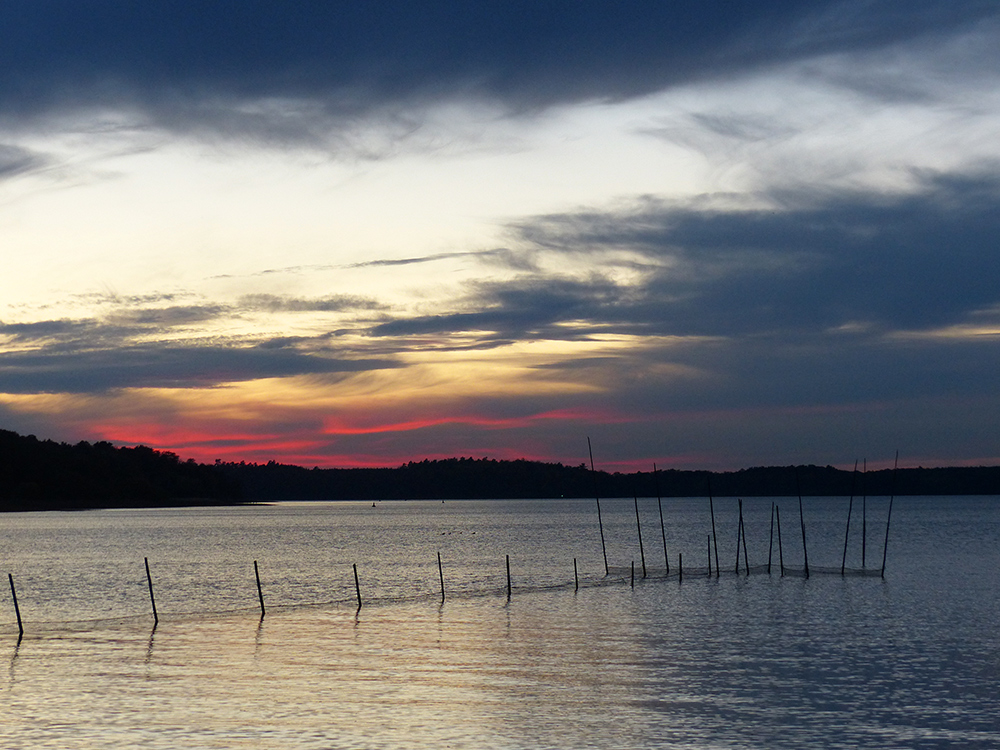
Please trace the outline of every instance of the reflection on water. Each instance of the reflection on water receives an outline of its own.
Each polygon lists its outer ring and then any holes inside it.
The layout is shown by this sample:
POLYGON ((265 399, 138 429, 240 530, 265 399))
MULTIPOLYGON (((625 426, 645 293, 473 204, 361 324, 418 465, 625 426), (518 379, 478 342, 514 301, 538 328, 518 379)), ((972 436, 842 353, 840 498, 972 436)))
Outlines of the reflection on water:
MULTIPOLYGON (((763 574, 659 578, 605 581, 592 503, 477 503, 284 506, 248 509, 28 515, 0 519, 5 541, 2 563, 15 573, 27 632, 19 643, 9 600, 0 607, 0 652, 8 661, 7 679, 0 684, 0 746, 40 748, 450 748, 859 748, 1000 747, 1000 714, 993 697, 1000 670, 1000 648, 994 643, 1000 516, 993 498, 897 500, 886 579, 816 576, 806 579, 763 574), (142 559, 150 557, 160 619, 154 628, 142 559), (260 617, 251 560, 259 559, 268 615, 260 617), (366 604, 359 612, 354 603, 352 564, 357 564, 366 604), (436 554, 441 552, 449 597, 441 605, 436 554), (504 560, 510 553, 515 595, 507 602, 504 560), (584 585, 574 592, 572 558, 577 557, 584 585)), ((838 567, 842 553, 846 500, 809 502, 809 563, 838 567)), ((694 560, 705 555, 705 510, 702 501, 670 501, 667 546, 694 560)), ((638 554, 632 500, 604 506, 609 559, 622 568, 638 554)), ((767 562, 769 501, 743 502, 751 565, 767 562)), ((720 555, 735 560, 737 527, 731 508, 717 500, 720 555)), ((651 538, 660 533, 654 500, 644 508, 651 538)), ((790 547, 784 551, 793 563, 803 553, 790 547)))

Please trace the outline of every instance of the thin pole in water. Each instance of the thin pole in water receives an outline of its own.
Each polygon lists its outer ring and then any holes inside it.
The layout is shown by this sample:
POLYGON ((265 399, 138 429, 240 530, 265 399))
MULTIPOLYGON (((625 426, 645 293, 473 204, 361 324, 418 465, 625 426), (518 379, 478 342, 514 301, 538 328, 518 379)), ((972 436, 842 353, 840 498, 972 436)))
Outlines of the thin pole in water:
POLYGON ((748 560, 745 525, 744 522, 742 510, 742 500, 740 500, 740 516, 739 521, 742 532, 742 539, 744 559, 744 564, 748 577, 750 574, 750 569, 748 560))
POLYGON ((709 476, 708 481, 708 488, 710 505, 710 509, 712 532, 712 537, 714 548, 716 575, 717 578, 720 574, 718 554, 718 549, 714 511, 714 507, 709 476))
POLYGON ((9 572, 8 577, 10 586, 19 632, 19 640, 23 635, 24 631, 18 602, 15 588, 12 576, 9 572))
POLYGON ((849 506, 845 532, 845 538, 841 571, 841 576, 845 575, 847 551, 848 547, 850 523, 853 506, 853 501, 855 490, 855 486, 857 475, 858 460, 856 459, 852 476, 852 482, 849 506))
POLYGON ((742 517, 742 500, 738 499, 739 507, 739 519, 737 532, 736 549, 736 559, 734 572, 738 575, 739 571, 740 545, 743 530, 742 517))
POLYGON ((590 458, 592 475, 594 480, 595 500, 596 498, 600 534, 605 567, 605 575, 609 575, 609 569, 607 557, 605 538, 603 528, 599 495, 597 491, 597 477, 595 469, 591 444, 591 441, 588 435, 588 450, 590 458))
POLYGON ((796 482, 798 493, 800 515, 800 522, 803 546, 804 558, 804 573, 806 578, 809 579, 809 570, 806 540, 806 530, 805 526, 801 492, 799 485, 798 471, 796 466, 795 473, 796 482))
POLYGON ((887 545, 889 534, 889 526, 891 519, 892 508, 896 486, 896 475, 898 467, 898 451, 897 449, 894 465, 891 494, 887 517, 884 547, 883 552, 883 558, 881 572, 881 577, 884 579, 886 564, 887 545))
POLYGON ((708 577, 712 577, 712 556, 711 535, 707 535, 707 548, 708 570, 708 577))
POLYGON ((573 558, 574 572, 574 582, 575 586, 574 591, 578 591, 579 587, 578 569, 577 562, 577 558, 573 558))
POLYGON ((775 517, 779 551, 779 556, 780 574, 783 578, 785 571, 783 561, 783 551, 780 524, 780 507, 775 503, 775 517))
POLYGON ((640 551, 643 574, 643 579, 647 576, 642 537, 640 520, 638 507, 637 494, 634 498, 636 520, 637 522, 637 531, 640 551))
POLYGON ((771 508, 769 540, 768 566, 767 570, 769 575, 771 574, 772 552, 773 550, 774 528, 774 510, 775 506, 772 501, 771 508))
POLYGON ((352 564, 353 568, 354 579, 356 588, 356 594, 358 607, 357 608, 359 612, 362 607, 362 599, 360 589, 359 577, 356 563, 352 564))
POLYGON ((147 580, 153 614, 154 616, 154 625, 158 623, 158 617, 153 590, 153 586, 149 567, 148 558, 144 557, 144 561, 147 580))
POLYGON ((660 489, 658 479, 658 470, 654 462, 654 479, 656 487, 658 506, 661 528, 661 534, 662 538, 665 563, 665 574, 669 577, 670 570, 665 533, 665 528, 663 515, 660 489))
POLYGON ((683 574, 682 553, 678 552, 678 567, 679 583, 682 582, 683 574))
POLYGON ((862 548, 861 552, 862 562, 862 569, 865 569, 866 565, 866 492, 865 484, 867 465, 867 460, 865 457, 863 461, 862 484, 862 491, 863 495, 862 508, 862 548))
POLYGON ((265 615, 265 610, 264 601, 259 573, 258 562, 254 559, 254 569, 258 594, 262 619, 265 615))
POLYGON ((440 551, 437 554, 437 561, 439 570, 439 574, 441 593, 441 601, 443 605, 445 598, 445 588, 443 574, 443 570, 440 551))
POLYGON ((635 582, 635 563, 633 559, 631 562, 631 588, 635 589, 634 588, 635 582))
POLYGON ((509 553, 506 557, 506 565, 507 587, 507 600, 510 601, 512 594, 512 589, 510 567, 510 560, 509 553))

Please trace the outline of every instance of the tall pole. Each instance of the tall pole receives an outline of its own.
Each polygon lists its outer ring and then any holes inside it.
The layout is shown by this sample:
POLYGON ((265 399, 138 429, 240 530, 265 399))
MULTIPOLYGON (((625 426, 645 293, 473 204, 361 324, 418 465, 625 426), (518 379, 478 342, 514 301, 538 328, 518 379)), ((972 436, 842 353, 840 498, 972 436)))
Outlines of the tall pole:
POLYGON ((609 569, 606 548, 605 538, 603 528, 599 495, 597 491, 597 478, 595 469, 591 444, 591 441, 588 435, 588 450, 590 458, 592 474, 594 481, 595 497, 597 505, 597 509, 600 533, 606 576, 609 574, 609 569))
POLYGON ((845 575, 846 564, 851 516, 853 505, 853 498, 854 496, 858 462, 856 459, 852 476, 852 482, 850 499, 845 534, 845 539, 842 562, 841 572, 842 576, 845 575))
POLYGON ((892 483, 892 487, 889 506, 887 516, 885 538, 883 553, 883 558, 881 572, 881 576, 884 580, 886 562, 887 546, 889 534, 889 528, 896 485, 896 477, 898 466, 898 451, 897 449, 894 465, 892 483))
POLYGON ((662 507, 660 488, 658 480, 658 470, 654 462, 654 477, 657 495, 659 513, 661 528, 661 533, 663 544, 663 548, 665 563, 665 574, 669 576, 670 570, 665 533, 665 528, 662 507))
POLYGON ((769 541, 768 568, 768 574, 771 575, 772 552, 773 548, 774 532, 774 511, 775 505, 772 501, 771 510, 769 541))
POLYGON ((710 505, 710 509, 712 533, 712 537, 714 548, 714 552, 716 572, 716 577, 719 577, 720 571, 719 567, 718 548, 716 530, 714 511, 714 507, 709 475, 708 482, 708 489, 710 505))
POLYGON ((750 569, 748 559, 746 536, 745 526, 742 511, 742 502, 740 502, 740 519, 739 521, 742 533, 742 538, 744 559, 744 563, 747 575, 750 576, 750 569))
POLYGON ((738 576, 739 571, 740 545, 743 530, 742 517, 742 500, 738 499, 739 507, 738 533, 736 543, 736 561, 734 571, 738 576))
POLYGON ((510 567, 510 560, 509 553, 506 557, 506 566, 507 588, 507 600, 510 601, 512 594, 512 589, 510 567))
POLYGON ((636 522, 637 520, 637 531, 640 550, 642 568, 643 572, 643 579, 647 576, 645 559, 644 554, 644 550, 641 531, 641 526, 638 507, 637 496, 634 496, 636 522))
POLYGON ((863 461, 862 484, 862 491, 863 495, 862 508, 862 548, 861 553, 863 570, 866 566, 866 488, 865 484, 867 463, 866 457, 863 461))
POLYGON ((804 573, 806 578, 809 579, 809 570, 807 550, 806 539, 806 530, 804 520, 804 515, 802 501, 801 490, 799 484, 798 471, 796 466, 795 471, 795 475, 798 494, 800 517, 800 522, 804 556, 804 573))
POLYGON ((437 560, 439 572, 440 585, 441 593, 441 601, 443 605, 445 598, 445 588, 443 575, 443 571, 440 552, 437 552, 437 560))
POLYGON ((780 574, 783 578, 785 571, 783 560, 783 551, 780 524, 780 507, 775 503, 775 517, 779 551, 779 558, 780 574))

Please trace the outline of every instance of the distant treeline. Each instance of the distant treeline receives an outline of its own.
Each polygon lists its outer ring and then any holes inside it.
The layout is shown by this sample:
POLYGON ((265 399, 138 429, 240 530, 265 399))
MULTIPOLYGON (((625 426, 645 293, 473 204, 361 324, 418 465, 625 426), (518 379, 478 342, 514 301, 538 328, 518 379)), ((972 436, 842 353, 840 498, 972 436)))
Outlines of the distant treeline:
POLYGON ((891 469, 863 473, 818 466, 757 467, 731 472, 664 470, 626 474, 590 471, 583 463, 577 466, 523 460, 501 461, 490 459, 456 458, 407 463, 397 468, 313 469, 270 462, 266 464, 222 463, 216 466, 240 483, 246 500, 447 499, 633 497, 702 497, 711 493, 716 496, 803 496, 891 495, 1000 495, 1000 467, 900 468, 894 477, 891 469))
POLYGON ((1000 467, 907 468, 856 473, 828 466, 758 467, 729 472, 667 470, 627 474, 590 471, 583 463, 577 466, 522 460, 506 461, 466 458, 413 462, 395 468, 313 469, 275 463, 229 463, 201 464, 143 446, 118 448, 107 442, 65 444, 0 430, 0 511, 231 504, 245 501, 423 499, 468 499, 632 497, 776 496, 917 495, 1000 495, 1000 467))

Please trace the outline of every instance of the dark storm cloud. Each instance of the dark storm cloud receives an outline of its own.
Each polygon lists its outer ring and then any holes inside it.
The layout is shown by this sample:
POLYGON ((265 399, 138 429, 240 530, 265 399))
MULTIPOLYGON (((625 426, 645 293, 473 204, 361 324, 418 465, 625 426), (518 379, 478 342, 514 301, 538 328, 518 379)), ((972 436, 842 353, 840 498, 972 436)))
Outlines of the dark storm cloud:
MULTIPOLYGON (((678 83, 825 53, 871 49, 923 35, 940 35, 998 14, 995 3, 978 0, 886 0, 877 4, 859 0, 776 0, 766 3, 736 3, 720 0, 621 3, 523 0, 502 3, 404 2, 266 2, 78 0, 10 0, 0 5, 0 109, 9 117, 90 105, 128 106, 142 109, 164 122, 224 120, 221 110, 240 111, 240 102, 293 98, 320 102, 320 109, 300 113, 304 120, 332 113, 359 113, 408 102, 459 97, 498 100, 515 109, 596 98, 616 99, 645 94, 678 83)), ((282 127, 265 109, 243 110, 241 117, 262 119, 261 127, 282 127)))
POLYGON ((162 344, 120 347, 113 349, 65 352, 52 351, 0 353, 0 392, 9 393, 97 393, 120 388, 159 387, 171 388, 210 387, 218 384, 267 378, 303 375, 327 375, 393 367, 390 361, 333 358, 306 355, 287 348, 257 347, 170 346, 162 344))
POLYGON ((527 278, 511 282, 482 282, 475 285, 473 293, 460 305, 475 305, 478 309, 447 314, 398 319, 371 327, 369 334, 375 336, 402 336, 477 332, 486 340, 496 339, 507 340, 542 338, 555 339, 581 336, 580 332, 555 331, 553 325, 570 320, 601 320, 609 316, 605 308, 616 305, 628 291, 597 275, 585 282, 554 278, 527 278))
POLYGON ((843 335, 864 325, 874 332, 931 328, 967 322, 977 311, 995 307, 1000 301, 1000 178, 938 175, 926 178, 922 190, 905 196, 842 192, 774 196, 782 208, 771 210, 708 210, 649 201, 632 210, 551 215, 518 226, 522 239, 553 252, 598 254, 612 248, 628 248, 646 259, 652 271, 632 294, 608 305, 596 298, 593 308, 599 321, 620 322, 665 334, 713 336, 823 334, 839 329, 843 335))

